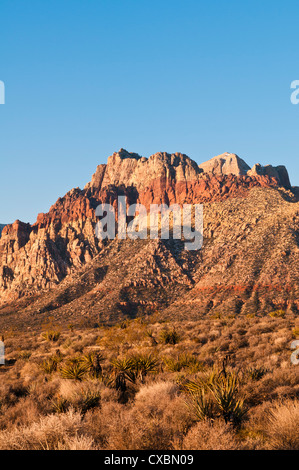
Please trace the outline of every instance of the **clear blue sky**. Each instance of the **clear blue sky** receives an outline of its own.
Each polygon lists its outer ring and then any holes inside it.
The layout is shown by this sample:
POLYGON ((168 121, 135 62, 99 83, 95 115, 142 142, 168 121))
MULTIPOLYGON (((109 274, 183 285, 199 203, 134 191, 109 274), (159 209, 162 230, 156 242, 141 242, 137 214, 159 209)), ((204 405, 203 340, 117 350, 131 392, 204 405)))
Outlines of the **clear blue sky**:
POLYGON ((6 84, 6 105, 0 105, 0 222, 7 223, 18 219, 34 222, 38 212, 46 212, 55 201, 73 187, 83 187, 90 179, 98 164, 106 162, 107 157, 122 147, 148 157, 157 151, 184 152, 199 163, 225 151, 237 153, 252 166, 255 162, 287 165, 293 185, 299 185, 299 107, 290 103, 290 83, 299 78, 298 54, 299 34, 299 1, 260 1, 134 0, 0 0, 0 79, 6 84))

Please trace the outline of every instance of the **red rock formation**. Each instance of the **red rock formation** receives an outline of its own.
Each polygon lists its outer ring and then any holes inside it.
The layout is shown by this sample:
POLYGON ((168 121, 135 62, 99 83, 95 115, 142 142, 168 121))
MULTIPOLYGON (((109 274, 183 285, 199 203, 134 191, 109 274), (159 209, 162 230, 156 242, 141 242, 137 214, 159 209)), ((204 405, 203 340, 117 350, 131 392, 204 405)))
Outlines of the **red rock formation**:
MULTIPOLYGON (((54 204, 47 214, 39 214, 36 223, 32 226, 18 221, 4 228, 0 240, 0 304, 28 294, 37 293, 41 289, 49 290, 61 283, 62 279, 76 272, 89 263, 100 253, 104 245, 95 237, 95 210, 99 203, 104 202, 112 204, 116 208, 118 195, 126 195, 128 204, 139 202, 143 204, 149 209, 150 204, 161 203, 172 204, 221 202, 234 198, 247 197, 253 188, 278 188, 282 181, 288 186, 288 178, 284 171, 248 171, 246 163, 233 154, 225 154, 199 167, 196 163, 185 155, 178 153, 174 154, 158 153, 147 159, 121 149, 110 157, 106 165, 99 165, 89 184, 82 190, 78 188, 72 190, 54 204)), ((162 273, 159 278, 164 282, 162 273)), ((180 271, 175 264, 174 269, 180 271)))

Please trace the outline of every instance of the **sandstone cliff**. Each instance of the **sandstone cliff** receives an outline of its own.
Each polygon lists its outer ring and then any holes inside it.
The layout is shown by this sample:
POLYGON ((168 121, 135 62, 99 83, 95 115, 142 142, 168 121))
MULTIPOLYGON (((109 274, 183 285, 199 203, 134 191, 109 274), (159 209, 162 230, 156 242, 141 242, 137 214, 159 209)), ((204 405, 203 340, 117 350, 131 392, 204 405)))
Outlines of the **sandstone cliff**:
POLYGON ((291 190, 288 175, 284 167, 261 167, 257 165, 251 170, 245 162, 234 154, 223 154, 201 165, 182 154, 157 153, 148 159, 122 149, 109 157, 106 165, 99 165, 91 181, 83 190, 76 188, 57 200, 47 214, 39 214, 33 226, 18 221, 4 228, 0 240, 0 318, 13 318, 11 313, 20 311, 34 317, 53 312, 58 316, 81 315, 102 316, 107 320, 159 309, 172 314, 187 311, 189 316, 229 308, 238 313, 256 309, 266 311, 277 306, 295 311, 299 310, 298 299, 298 199, 291 190), (185 252, 178 241, 145 240, 100 242, 95 236, 95 209, 101 201, 116 205, 117 194, 126 194, 129 203, 141 202, 148 208, 151 203, 204 203, 204 248, 198 252, 185 252))

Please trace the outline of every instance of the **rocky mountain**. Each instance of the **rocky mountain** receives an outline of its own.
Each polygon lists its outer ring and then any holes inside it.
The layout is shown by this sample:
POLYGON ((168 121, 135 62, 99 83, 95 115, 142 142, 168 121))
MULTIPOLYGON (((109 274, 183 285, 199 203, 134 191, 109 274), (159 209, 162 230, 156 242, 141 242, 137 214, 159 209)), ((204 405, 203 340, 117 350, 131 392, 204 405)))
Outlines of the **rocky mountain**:
POLYGON ((158 311, 165 316, 195 316, 226 311, 238 314, 265 312, 281 308, 294 312, 299 311, 299 202, 297 189, 291 187, 287 171, 282 165, 278 167, 255 165, 252 169, 235 154, 225 153, 199 165, 184 154, 157 153, 148 159, 122 149, 109 157, 106 165, 99 165, 91 180, 83 190, 76 188, 57 200, 47 214, 39 214, 36 223, 31 225, 18 221, 4 228, 0 240, 0 321, 7 325, 40 322, 47 314, 56 317, 61 321, 88 318, 99 321, 115 321, 128 316, 158 311), (95 210, 100 202, 109 202, 117 208, 117 195, 126 195, 129 204, 140 202, 148 208, 153 203, 204 203, 204 247, 197 251, 186 251, 181 240, 125 240, 99 241, 95 235, 95 210))
POLYGON ((2 232, 2 231, 5 226, 5 224, 0 224, 0 237, 2 232))
POLYGON ((275 167, 271 165, 263 166, 259 164, 255 164, 251 170, 246 162, 236 155, 229 153, 224 153, 224 154, 217 156, 206 162, 201 164, 200 167, 205 172, 220 175, 226 175, 233 174, 239 176, 250 175, 254 176, 261 175, 276 178, 279 183, 286 188, 290 188, 291 186, 287 170, 283 165, 275 167))

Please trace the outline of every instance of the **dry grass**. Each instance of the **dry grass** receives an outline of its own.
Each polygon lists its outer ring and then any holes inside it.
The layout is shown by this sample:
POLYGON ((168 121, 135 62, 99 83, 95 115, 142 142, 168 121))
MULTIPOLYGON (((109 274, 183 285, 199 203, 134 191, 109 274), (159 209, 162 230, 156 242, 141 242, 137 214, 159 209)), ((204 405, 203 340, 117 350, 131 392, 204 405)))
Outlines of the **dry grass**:
POLYGON ((80 414, 71 410, 66 413, 59 415, 50 415, 41 418, 37 421, 26 427, 18 427, 11 431, 2 431, 0 434, 0 450, 53 450, 57 449, 62 445, 66 445, 70 438, 75 438, 83 428, 82 417, 80 414))
POLYGON ((238 441, 235 434, 229 425, 221 421, 216 421, 213 423, 206 421, 198 423, 192 427, 183 440, 182 449, 185 450, 238 450, 242 448, 238 441))
POLYGON ((291 401, 289 400, 283 403, 276 403, 269 411, 269 419, 266 430, 269 438, 269 442, 268 444, 270 449, 279 450, 299 450, 299 429, 298 425, 299 419, 299 401, 297 400, 291 401))

